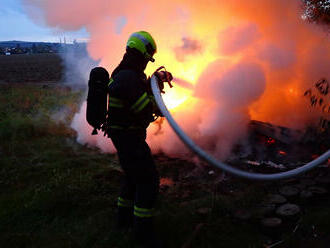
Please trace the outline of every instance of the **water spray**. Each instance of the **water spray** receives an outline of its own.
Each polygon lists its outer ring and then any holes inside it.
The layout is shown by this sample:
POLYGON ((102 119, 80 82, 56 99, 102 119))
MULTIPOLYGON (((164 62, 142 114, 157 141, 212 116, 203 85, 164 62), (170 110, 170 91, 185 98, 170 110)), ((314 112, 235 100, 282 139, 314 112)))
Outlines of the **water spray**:
POLYGON ((173 80, 174 83, 179 86, 183 88, 188 90, 192 90, 194 89, 194 85, 187 81, 181 78, 174 77, 173 80))

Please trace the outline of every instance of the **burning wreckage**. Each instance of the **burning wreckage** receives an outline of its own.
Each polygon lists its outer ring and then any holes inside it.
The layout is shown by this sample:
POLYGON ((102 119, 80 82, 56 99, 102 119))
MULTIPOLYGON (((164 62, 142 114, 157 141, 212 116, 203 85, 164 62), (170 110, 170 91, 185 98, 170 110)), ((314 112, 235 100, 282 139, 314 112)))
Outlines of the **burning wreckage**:
MULTIPOLYGON (((330 111, 330 101, 329 82, 325 79, 320 79, 313 87, 304 92, 304 97, 309 97, 310 105, 314 110, 322 113, 317 124, 310 126, 303 131, 299 130, 295 130, 280 126, 276 126, 271 124, 258 121, 251 121, 249 128, 250 128, 250 143, 253 147, 250 156, 251 156, 259 161, 272 160, 265 163, 267 165, 275 168, 282 169, 295 168, 305 162, 316 159, 320 155, 328 150, 330 146, 330 121, 329 117, 330 111)), ((256 162, 248 161, 249 164, 260 165, 260 162, 256 162)))
MULTIPOLYGON (((250 142, 253 148, 252 156, 258 160, 263 160, 268 159, 280 163, 286 164, 286 167, 295 167, 316 158, 329 149, 330 145, 330 121, 329 117, 330 111, 330 104, 329 83, 326 79, 322 79, 315 83, 314 88, 308 89, 304 94, 305 97, 309 97, 310 103, 312 110, 321 112, 321 116, 316 124, 309 126, 303 131, 299 130, 295 130, 280 126, 275 126, 271 124, 257 121, 251 121, 250 126, 250 142)), ((280 169, 285 169, 285 166, 275 164, 271 162, 267 164, 280 169)))
MULTIPOLYGON (((281 126, 271 125, 273 124, 252 120, 249 126, 249 141, 251 149, 244 156, 252 160, 246 160, 247 164, 256 166, 265 165, 274 169, 285 170, 296 168, 307 162, 315 159, 325 152, 330 148, 330 101, 329 82, 323 78, 315 83, 314 87, 305 91, 304 96, 309 99, 311 109, 322 113, 315 125, 308 126, 304 131, 296 130, 281 126)), ((327 165, 330 166, 330 159, 328 159, 327 165)))

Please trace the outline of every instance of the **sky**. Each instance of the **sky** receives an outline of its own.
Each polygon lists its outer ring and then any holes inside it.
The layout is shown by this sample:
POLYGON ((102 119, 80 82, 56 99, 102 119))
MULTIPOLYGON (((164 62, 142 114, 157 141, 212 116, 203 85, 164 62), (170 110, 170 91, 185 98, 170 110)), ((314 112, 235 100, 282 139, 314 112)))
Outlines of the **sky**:
POLYGON ((24 9, 20 0, 0 0, 0 41, 20 40, 21 41, 39 41, 54 42, 58 42, 65 37, 67 42, 70 43, 75 39, 79 42, 80 41, 86 41, 89 36, 85 29, 73 32, 65 32, 54 29, 48 27, 42 26, 33 22, 27 15, 24 11, 24 9))

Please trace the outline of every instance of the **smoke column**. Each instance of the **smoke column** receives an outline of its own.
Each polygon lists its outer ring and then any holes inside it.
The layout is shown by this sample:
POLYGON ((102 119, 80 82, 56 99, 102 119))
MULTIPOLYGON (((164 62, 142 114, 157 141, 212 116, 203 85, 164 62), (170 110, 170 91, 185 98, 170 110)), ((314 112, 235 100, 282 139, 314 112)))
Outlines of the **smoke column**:
MULTIPOLYGON (((176 119, 184 128, 187 133, 219 158, 224 159, 229 155, 232 145, 245 136, 247 125, 251 119, 264 121, 293 128, 303 128, 316 118, 318 114, 310 110, 306 99, 302 96, 305 90, 322 77, 330 79, 330 45, 329 38, 321 29, 302 20, 302 12, 299 0, 262 0, 240 1, 231 0, 221 1, 198 1, 179 0, 175 1, 125 0, 120 1, 108 0, 73 0, 69 1, 59 0, 22 0, 31 18, 48 26, 64 30, 75 30, 85 27, 89 34, 88 52, 94 60, 101 60, 100 65, 111 71, 120 61, 125 49, 126 40, 133 31, 144 30, 149 31, 154 37, 158 45, 158 51, 155 57, 156 63, 148 66, 147 71, 149 75, 160 65, 164 65, 174 76, 194 85, 193 90, 178 86, 174 89, 166 89, 165 101, 176 119)), ((155 152, 162 151, 169 155, 183 155, 187 152, 165 121, 159 133, 157 123, 150 126, 148 130, 148 141, 155 152)), ((89 136, 91 131, 85 120, 85 102, 73 120, 72 126, 78 133, 79 142, 95 145, 108 152, 114 151, 110 141, 100 136, 96 137, 89 136)))

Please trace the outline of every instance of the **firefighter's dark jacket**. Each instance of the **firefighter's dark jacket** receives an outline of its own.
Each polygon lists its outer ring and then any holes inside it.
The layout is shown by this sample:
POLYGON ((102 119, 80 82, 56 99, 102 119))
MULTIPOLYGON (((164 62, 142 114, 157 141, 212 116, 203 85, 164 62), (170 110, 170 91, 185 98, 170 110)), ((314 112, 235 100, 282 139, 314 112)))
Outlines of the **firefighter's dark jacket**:
POLYGON ((150 84, 144 72, 144 70, 148 62, 144 57, 134 50, 127 50, 122 61, 116 69, 112 73, 109 85, 109 104, 108 127, 113 129, 132 130, 145 130, 154 119, 154 114, 157 110, 151 93, 150 84))

